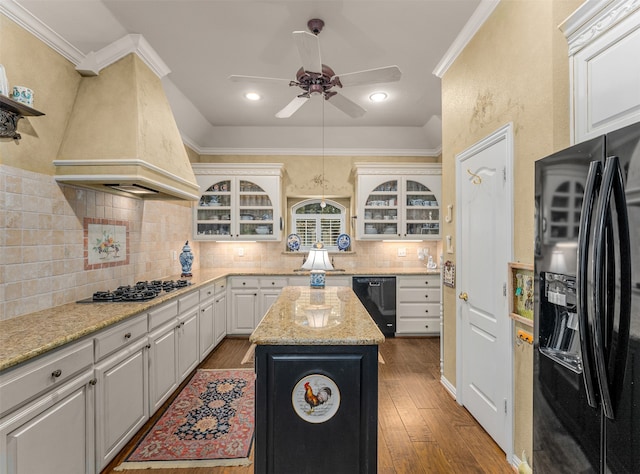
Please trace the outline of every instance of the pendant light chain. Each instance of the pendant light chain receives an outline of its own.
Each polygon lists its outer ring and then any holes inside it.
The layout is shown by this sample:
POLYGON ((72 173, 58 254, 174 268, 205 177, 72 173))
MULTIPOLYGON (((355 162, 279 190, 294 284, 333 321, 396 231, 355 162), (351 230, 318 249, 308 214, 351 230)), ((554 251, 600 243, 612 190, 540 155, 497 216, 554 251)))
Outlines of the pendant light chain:
POLYGON ((325 197, 325 107, 324 103, 325 101, 324 97, 321 98, 322 102, 322 197, 320 205, 323 211, 326 206, 325 197))

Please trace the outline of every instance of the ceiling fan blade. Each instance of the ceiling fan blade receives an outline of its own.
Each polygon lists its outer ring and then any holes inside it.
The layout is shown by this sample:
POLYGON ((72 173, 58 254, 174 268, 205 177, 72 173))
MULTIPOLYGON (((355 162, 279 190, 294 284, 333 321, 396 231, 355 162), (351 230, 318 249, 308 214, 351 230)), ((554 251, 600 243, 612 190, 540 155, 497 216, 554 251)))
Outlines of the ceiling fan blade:
POLYGON ((294 114, 300 107, 306 103, 310 98, 302 96, 296 96, 292 101, 276 114, 276 118, 288 118, 294 114))
POLYGON ((369 84, 379 83, 394 82, 400 80, 401 76, 401 70, 396 66, 388 66, 379 68, 337 75, 339 81, 342 86, 349 86, 369 84))
POLYGON ((249 76, 241 75, 232 75, 227 78, 233 82, 261 83, 280 83, 284 82, 288 83, 291 80, 287 79, 265 77, 249 76))
POLYGON ((293 31, 293 37, 299 53, 303 69, 307 72, 322 73, 322 64, 320 50, 319 40, 317 36, 311 33, 303 31, 293 31))
POLYGON ((328 102, 346 114, 354 118, 358 118, 362 116, 366 113, 366 110, 354 102, 339 93, 335 93, 334 95, 327 99, 328 102))

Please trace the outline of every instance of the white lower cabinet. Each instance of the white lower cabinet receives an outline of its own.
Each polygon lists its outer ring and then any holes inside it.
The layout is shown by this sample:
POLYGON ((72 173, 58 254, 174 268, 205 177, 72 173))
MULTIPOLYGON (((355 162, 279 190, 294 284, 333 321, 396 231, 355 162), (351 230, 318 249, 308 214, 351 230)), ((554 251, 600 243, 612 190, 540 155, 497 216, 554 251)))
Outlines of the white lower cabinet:
POLYGON ((214 323, 215 336, 215 346, 223 340, 227 333, 227 305, 226 286, 227 288, 226 280, 222 280, 221 283, 215 282, 214 314, 215 324, 214 323))
POLYGON ((147 339, 146 335, 114 354, 95 365, 96 389, 96 472, 101 471, 125 445, 132 436, 142 427, 149 417, 148 388, 148 360, 147 339))
POLYGON ((271 306, 277 299, 283 288, 289 284, 287 277, 273 276, 260 277, 262 278, 244 277, 229 277, 229 284, 231 299, 229 306, 228 325, 227 333, 232 334, 251 334, 271 306))
POLYGON ((200 290, 200 300, 198 320, 199 340, 199 360, 202 361, 215 346, 216 342, 215 323, 215 310, 214 303, 215 285, 212 284, 200 290))
POLYGON ((177 301, 172 301, 148 313, 150 334, 148 335, 149 345, 149 394, 150 412, 154 413, 178 386, 177 379, 177 336, 176 329, 177 325, 178 307, 177 301))
POLYGON ((94 407, 93 341, 89 340, 66 347, 35 361, 26 363, 0 375, 0 472, 4 474, 62 473, 69 474, 95 473, 94 407))
POLYGON ((178 325, 176 329, 178 334, 177 338, 178 350, 178 384, 182 382, 197 366, 199 361, 198 340, 198 307, 192 309, 178 319, 178 325))
POLYGON ((229 280, 229 285, 231 298, 230 303, 230 313, 228 316, 228 333, 233 334, 250 334, 254 329, 259 307, 259 301, 258 297, 259 287, 259 278, 231 277, 229 280))
POLYGON ((397 307, 396 312, 397 316, 396 329, 396 334, 435 335, 440 334, 440 275, 426 275, 422 276, 397 276, 397 307))

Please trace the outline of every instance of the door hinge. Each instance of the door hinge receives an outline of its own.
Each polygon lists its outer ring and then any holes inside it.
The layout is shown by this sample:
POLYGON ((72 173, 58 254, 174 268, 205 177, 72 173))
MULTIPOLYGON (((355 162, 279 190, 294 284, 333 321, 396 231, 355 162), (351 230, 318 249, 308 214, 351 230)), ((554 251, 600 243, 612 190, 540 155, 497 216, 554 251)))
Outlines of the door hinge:
POLYGON ((506 283, 503 283, 503 296, 507 297, 507 287, 506 283))
POLYGON ((504 402, 504 411, 506 415, 507 413, 507 400, 505 397, 504 402))
POLYGON ((507 178, 506 171, 506 167, 504 167, 503 170, 503 182, 506 183, 507 178))

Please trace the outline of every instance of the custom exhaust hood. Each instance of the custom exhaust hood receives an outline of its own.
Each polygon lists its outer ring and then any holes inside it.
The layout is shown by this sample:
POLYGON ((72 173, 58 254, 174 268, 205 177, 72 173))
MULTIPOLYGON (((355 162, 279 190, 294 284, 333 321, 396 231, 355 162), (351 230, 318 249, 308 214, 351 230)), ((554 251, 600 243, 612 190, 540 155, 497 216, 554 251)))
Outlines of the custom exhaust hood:
POLYGON ((55 178, 58 182, 96 189, 125 196, 146 199, 197 200, 199 196, 199 188, 160 79, 136 54, 130 53, 118 60, 95 75, 82 78, 66 131, 54 164, 56 168, 55 178))

